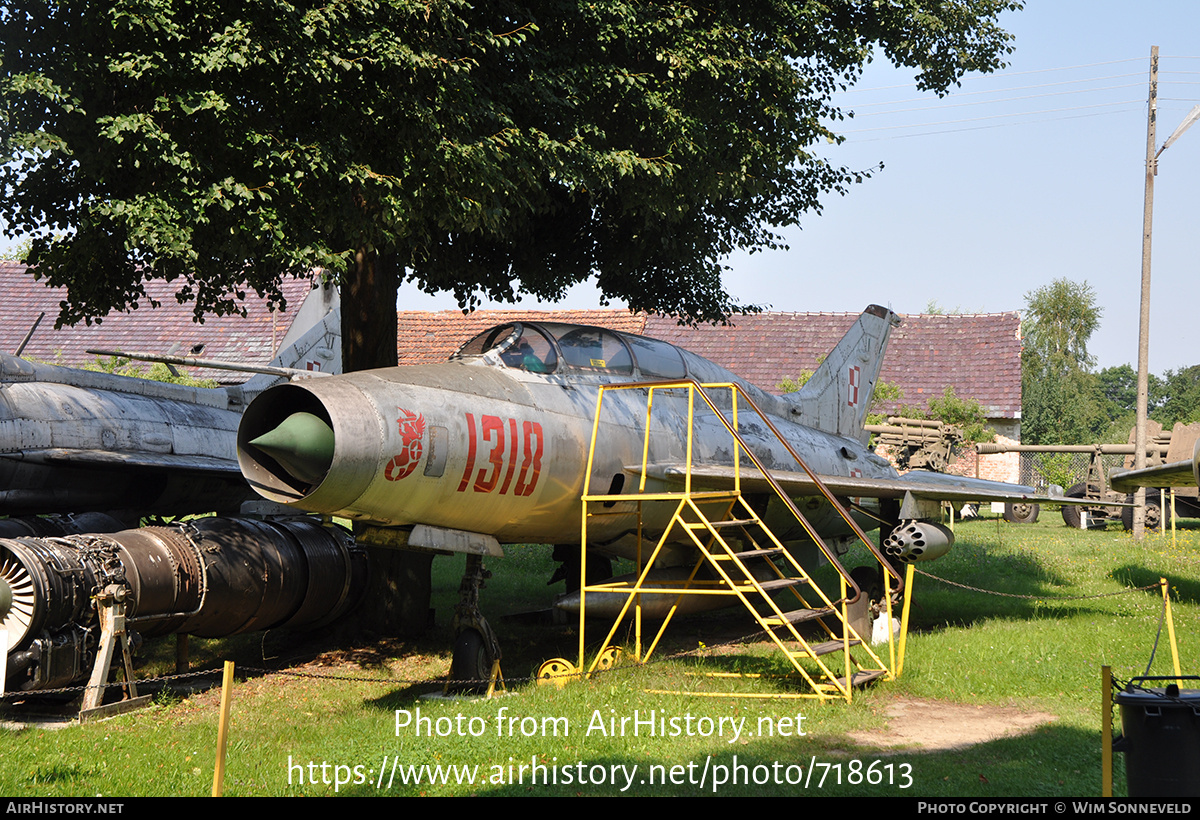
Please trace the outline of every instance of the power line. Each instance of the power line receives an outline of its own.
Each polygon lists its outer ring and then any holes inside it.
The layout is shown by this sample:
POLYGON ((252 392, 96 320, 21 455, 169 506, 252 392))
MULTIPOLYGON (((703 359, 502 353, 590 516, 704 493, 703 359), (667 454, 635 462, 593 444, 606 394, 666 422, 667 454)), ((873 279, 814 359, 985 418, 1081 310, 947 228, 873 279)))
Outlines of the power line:
MULTIPOLYGON (((968 79, 981 80, 999 77, 1011 77, 1087 68, 1133 62, 1145 62, 1146 57, 1139 57, 1053 68, 1040 69, 1018 72, 996 72, 989 74, 974 75, 968 79)), ((911 84, 900 84, 896 85, 868 88, 851 88, 841 93, 852 93, 889 90, 900 88, 908 89, 912 87, 911 84)))
POLYGON ((892 139, 902 139, 1001 128, 1024 126, 1043 123, 1104 116, 1110 116, 1138 110, 1134 108, 1127 108, 1114 111, 1096 112, 1071 116, 1055 117, 1006 123, 998 123, 970 127, 945 129, 911 134, 897 134, 848 140, 856 144, 874 141, 880 141, 892 139))
MULTIPOLYGON (((855 116, 868 117, 928 110, 942 110, 961 107, 996 104, 1017 101, 1095 92, 1136 87, 1141 87, 1141 83, 1125 84, 1042 94, 1027 95, 988 100, 981 100, 958 103, 949 103, 942 105, 932 105, 887 111, 871 112, 855 116)), ((886 105, 892 103, 878 103, 872 105, 886 105)))
POLYGON ((918 123, 908 125, 882 126, 874 128, 848 130, 840 133, 846 134, 863 133, 877 131, 893 130, 955 124, 1007 118, 1081 110, 1136 103, 1141 104, 1142 100, 1124 100, 1122 101, 1090 105, 1022 112, 1000 114, 954 120, 918 123))
MULTIPOLYGON (((1125 73, 1127 74, 1114 75, 1048 83, 1013 87, 1000 89, 956 93, 952 96, 957 99, 963 97, 985 95, 1060 86, 1131 77, 1140 77, 1141 73, 1125 73)), ((911 102, 918 102, 927 100, 928 96, 863 104, 855 106, 855 110, 871 107, 911 102)), ((1067 93, 1082 93, 1092 89, 1082 89, 1077 92, 1064 92, 1067 93)))

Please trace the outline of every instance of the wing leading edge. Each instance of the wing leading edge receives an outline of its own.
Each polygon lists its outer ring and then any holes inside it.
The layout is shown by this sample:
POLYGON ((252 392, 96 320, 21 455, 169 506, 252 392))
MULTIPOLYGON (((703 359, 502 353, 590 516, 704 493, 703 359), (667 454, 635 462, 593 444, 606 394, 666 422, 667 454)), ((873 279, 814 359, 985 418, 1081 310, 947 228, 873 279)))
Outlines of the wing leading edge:
POLYGON ((1131 493, 1142 487, 1160 488, 1169 487, 1197 486, 1200 482, 1200 440, 1197 440, 1191 461, 1182 460, 1158 466, 1136 470, 1113 471, 1110 475, 1110 483, 1113 489, 1122 492, 1131 493))
POLYGON ((0 458, 4 458, 36 464, 53 464, 62 466, 99 469, 117 467, 153 469, 167 468, 198 476, 208 475, 226 477, 240 477, 240 470, 236 461, 216 456, 188 455, 165 453, 109 451, 67 448, 50 448, 0 454, 0 458))
MULTIPOLYGON (((1059 496, 1039 495, 1033 487, 924 471, 912 471, 895 479, 880 479, 827 475, 818 475, 819 480, 836 496, 888 499, 902 499, 908 494, 921 500, 961 502, 1087 503, 1082 500, 1059 496)), ((735 473, 732 467, 706 465, 691 467, 692 480, 701 486, 716 489, 732 489, 735 484, 735 473)), ((805 473, 790 471, 771 471, 770 475, 792 497, 819 495, 819 490, 815 482, 805 473)), ((686 468, 678 464, 651 464, 646 467, 647 476, 674 484, 681 484, 685 480, 686 468)), ((769 484, 758 469, 741 468, 740 475, 742 489, 751 492, 769 491, 769 484)), ((641 473, 641 465, 626 466, 627 472, 637 475, 641 473)))

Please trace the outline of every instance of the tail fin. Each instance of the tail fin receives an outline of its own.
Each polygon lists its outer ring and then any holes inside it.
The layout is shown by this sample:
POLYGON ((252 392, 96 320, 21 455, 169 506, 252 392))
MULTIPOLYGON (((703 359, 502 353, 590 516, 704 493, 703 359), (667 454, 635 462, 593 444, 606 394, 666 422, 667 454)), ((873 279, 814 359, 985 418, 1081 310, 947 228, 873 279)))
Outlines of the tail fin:
POLYGON ((900 318, 891 310, 870 304, 825 359, 813 375, 798 392, 783 396, 800 409, 800 422, 825 431, 856 439, 864 438, 864 425, 874 388, 878 379, 891 330, 900 324, 900 318))
MULTIPOLYGON (((276 355, 270 364, 274 366, 316 371, 327 374, 340 374, 342 370, 341 344, 340 303, 337 287, 330 285, 321 285, 310 292, 301 305, 288 333, 284 336, 276 355)), ((253 377, 240 387, 245 401, 280 381, 280 377, 262 374, 253 377)))

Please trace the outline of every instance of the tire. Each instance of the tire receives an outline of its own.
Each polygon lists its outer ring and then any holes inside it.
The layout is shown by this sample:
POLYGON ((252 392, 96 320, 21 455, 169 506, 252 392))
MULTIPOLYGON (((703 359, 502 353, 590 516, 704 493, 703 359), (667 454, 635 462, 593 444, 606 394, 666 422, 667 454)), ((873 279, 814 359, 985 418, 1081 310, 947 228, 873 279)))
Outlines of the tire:
POLYGON ((1004 520, 1014 523, 1036 523, 1040 512, 1040 507, 1037 503, 1005 502, 1004 520))
MULTIPOLYGON (((1075 529, 1079 529, 1081 521, 1081 508, 1073 505, 1064 505, 1061 509, 1061 515, 1066 526, 1075 529)), ((1072 486, 1066 491, 1064 495, 1069 498, 1085 498, 1087 489, 1086 483, 1082 482, 1072 486)))
MULTIPOLYGON (((577 591, 579 587, 579 572, 580 564, 578 547, 574 547, 575 552, 561 559, 555 556, 555 560, 561 560, 560 564, 546 585, 550 585, 560 581, 565 581, 565 591, 569 593, 577 591)), ((588 556, 587 571, 587 584, 598 584, 613 577, 612 560, 607 555, 593 553, 588 556)))
MULTIPOLYGON (((1146 498, 1145 528, 1150 531, 1158 531, 1162 523, 1161 490, 1146 489, 1146 498)), ((1130 532, 1133 528, 1134 507, 1123 507, 1121 514, 1121 518, 1124 529, 1130 532)), ((1134 503, 1135 496, 1131 493, 1125 500, 1129 503, 1134 503)))
POLYGON ((882 596, 882 576, 881 567, 863 565, 851 570, 850 575, 865 596, 871 601, 879 600, 882 596))
POLYGON ((468 628, 459 633, 456 639, 452 659, 451 675, 452 675, 451 691, 462 693, 481 693, 486 691, 491 672, 492 663, 484 636, 476 629, 468 628))

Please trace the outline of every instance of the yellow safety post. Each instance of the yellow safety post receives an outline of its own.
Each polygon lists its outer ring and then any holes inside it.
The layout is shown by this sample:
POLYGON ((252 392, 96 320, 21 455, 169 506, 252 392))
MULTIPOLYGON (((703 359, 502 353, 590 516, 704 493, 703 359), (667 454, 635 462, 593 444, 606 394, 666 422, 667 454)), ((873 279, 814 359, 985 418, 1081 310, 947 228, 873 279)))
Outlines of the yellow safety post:
POLYGON ((1181 669, 1171 610, 1168 581, 1164 578, 1160 578, 1160 584, 1163 596, 1165 609, 1165 618, 1167 622, 1168 632, 1172 655, 1174 672, 1177 678, 1177 685, 1181 688, 1184 686, 1181 678, 1181 669))
POLYGON ((906 565, 905 584, 905 593, 901 619, 901 631, 899 645, 899 655, 896 665, 896 677, 898 678, 902 673, 904 661, 910 609, 910 605, 912 594, 912 585, 914 574, 914 565, 910 563, 906 565))
POLYGON ((1112 797, 1113 771, 1112 705, 1111 694, 1112 679, 1110 667, 1106 665, 1101 667, 1101 718, 1102 722, 1101 739, 1102 774, 1102 797, 1112 797))
POLYGON ((897 655, 896 638, 893 632, 892 626, 893 612, 889 574, 883 573, 884 586, 883 591, 886 608, 885 615, 887 624, 888 636, 889 662, 888 668, 892 670, 890 680, 895 680, 899 673, 897 666, 897 655))
POLYGON ((226 661, 224 665, 217 745, 212 792, 213 797, 222 796, 227 740, 227 734, 234 666, 233 661, 226 661))
POLYGON ((1171 487, 1169 491, 1170 497, 1171 532, 1172 536, 1172 548, 1176 548, 1176 512, 1175 501, 1176 495, 1175 488, 1171 487))

